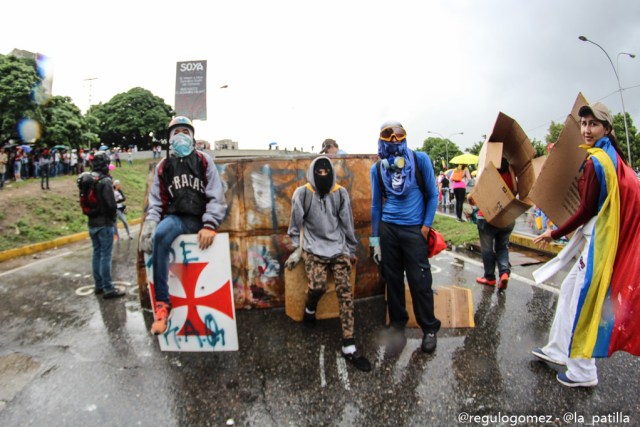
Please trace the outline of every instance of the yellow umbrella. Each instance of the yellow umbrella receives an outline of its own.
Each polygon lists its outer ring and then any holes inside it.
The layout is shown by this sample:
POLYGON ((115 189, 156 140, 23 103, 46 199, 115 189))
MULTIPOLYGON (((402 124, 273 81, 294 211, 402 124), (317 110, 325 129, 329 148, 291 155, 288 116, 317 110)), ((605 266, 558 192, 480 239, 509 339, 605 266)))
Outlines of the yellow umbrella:
POLYGON ((450 163, 459 164, 475 165, 478 161, 478 156, 474 155, 470 153, 464 153, 464 154, 453 157, 455 158, 450 159, 450 163))

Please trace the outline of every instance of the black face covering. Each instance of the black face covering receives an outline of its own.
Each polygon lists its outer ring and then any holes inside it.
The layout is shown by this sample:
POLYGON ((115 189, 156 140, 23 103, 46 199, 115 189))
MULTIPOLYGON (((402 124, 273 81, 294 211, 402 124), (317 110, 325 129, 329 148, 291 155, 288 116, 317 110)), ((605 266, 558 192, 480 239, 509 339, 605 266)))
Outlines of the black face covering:
POLYGON ((327 159, 320 159, 314 163, 314 174, 315 186, 317 191, 321 197, 329 193, 332 187, 333 181, 333 169, 330 163, 327 159), (330 172, 328 174, 323 176, 318 174, 318 169, 326 169, 330 172))

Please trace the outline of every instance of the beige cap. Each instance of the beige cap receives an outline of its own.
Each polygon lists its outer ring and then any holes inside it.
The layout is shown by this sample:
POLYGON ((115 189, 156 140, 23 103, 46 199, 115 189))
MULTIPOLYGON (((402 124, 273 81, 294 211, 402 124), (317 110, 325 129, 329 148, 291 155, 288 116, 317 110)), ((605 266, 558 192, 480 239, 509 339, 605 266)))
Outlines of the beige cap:
POLYGON ((592 115, 598 120, 606 122, 612 127, 613 121, 611 114, 607 106, 602 103, 598 102, 591 105, 587 105, 583 106, 579 109, 578 116, 582 117, 588 114, 592 115))
POLYGON ((320 154, 322 154, 326 152, 329 147, 334 146, 338 149, 338 145, 336 141, 332 139, 325 139, 325 140, 322 145, 322 150, 321 148, 320 154))

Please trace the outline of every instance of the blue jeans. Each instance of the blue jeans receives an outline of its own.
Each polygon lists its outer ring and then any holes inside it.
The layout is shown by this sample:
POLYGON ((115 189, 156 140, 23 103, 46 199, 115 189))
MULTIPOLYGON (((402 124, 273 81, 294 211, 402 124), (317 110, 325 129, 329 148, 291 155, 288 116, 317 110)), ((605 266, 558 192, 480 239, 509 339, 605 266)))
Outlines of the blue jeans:
POLYGON ((440 328, 441 323, 434 315, 434 298, 432 288, 432 277, 428 255, 427 243, 421 232, 421 225, 411 226, 403 226, 382 222, 380 222, 380 244, 382 256, 382 273, 387 285, 387 301, 391 326, 397 329, 404 329, 409 318, 406 309, 404 277, 406 272, 407 279, 413 303, 413 308, 416 320, 424 333, 436 333, 440 328))
POLYGON ((506 272, 510 275, 510 267, 508 246, 510 235, 514 229, 515 223, 512 224, 505 228, 499 228, 490 224, 483 218, 478 218, 477 222, 484 269, 484 277, 489 280, 496 280, 495 271, 497 261, 499 276, 506 272))
POLYGON ((198 217, 168 215, 157 225, 153 241, 152 263, 153 269, 153 280, 155 291, 156 301, 160 301, 170 303, 168 284, 169 263, 172 243, 180 234, 193 234, 198 232, 202 227, 202 220, 198 217))
POLYGON ((112 255, 114 232, 114 227, 101 226, 103 227, 89 227, 89 233, 92 241, 93 249, 93 259, 92 263, 95 286, 96 290, 102 290, 106 293, 114 289, 111 272, 112 266, 112 255))

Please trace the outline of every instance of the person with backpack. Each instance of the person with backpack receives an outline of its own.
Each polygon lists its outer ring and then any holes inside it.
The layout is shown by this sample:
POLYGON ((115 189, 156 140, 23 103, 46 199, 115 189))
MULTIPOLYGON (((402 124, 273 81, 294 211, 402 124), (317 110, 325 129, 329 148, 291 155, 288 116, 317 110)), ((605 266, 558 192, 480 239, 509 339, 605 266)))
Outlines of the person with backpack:
POLYGON ((127 221, 126 214, 127 208, 125 203, 126 198, 122 189, 120 180, 116 180, 113 182, 114 194, 115 198, 117 207, 116 213, 117 219, 116 219, 115 234, 118 241, 120 240, 120 237, 117 224, 117 220, 118 218, 123 224, 126 232, 129 239, 132 239, 128 222, 127 221))
POLYGON ((85 173, 78 178, 78 183, 81 192, 80 199, 83 211, 88 217, 89 234, 92 241, 93 251, 92 268, 95 285, 94 294, 101 295, 105 299, 111 299, 121 297, 126 294, 114 286, 112 280, 112 253, 114 237, 114 227, 116 220, 116 203, 111 179, 108 168, 110 161, 109 156, 103 152, 99 152, 94 156, 92 173, 85 173))
POLYGON ((437 208, 438 192, 431 159, 425 152, 415 152, 408 148, 405 129, 399 122, 391 121, 382 124, 378 141, 378 155, 381 159, 373 165, 370 172, 372 196, 371 216, 372 234, 369 240, 374 262, 379 265, 387 286, 387 304, 390 323, 389 345, 405 347, 406 341, 404 330, 409 318, 405 304, 405 290, 404 279, 406 275, 413 302, 413 308, 417 322, 423 333, 421 348, 424 353, 433 353, 437 345, 437 336, 441 323, 435 316, 430 264, 428 259, 429 249, 428 239, 437 208))
POLYGON ((346 189, 337 184, 333 164, 327 156, 319 156, 311 162, 307 176, 308 183, 296 189, 293 195, 290 222, 288 233, 295 249, 284 264, 291 271, 303 258, 305 270, 309 280, 307 298, 302 321, 309 326, 315 325, 317 306, 327 287, 327 270, 331 271, 334 277, 342 330, 342 344, 341 353, 344 358, 358 369, 366 372, 371 370, 371 363, 357 351, 354 335, 354 303, 350 279, 352 268, 357 259, 355 253, 358 242, 354 233, 354 225, 350 199, 346 189), (304 237, 301 242, 301 233, 304 237))
POLYGON ((450 182, 444 171, 442 171, 438 180, 438 187, 441 193, 442 197, 442 207, 445 208, 449 206, 449 193, 450 189, 449 188, 450 182))
POLYGON ((151 334, 163 334, 167 328, 167 320, 171 311, 171 304, 168 286, 169 263, 172 242, 181 234, 197 234, 200 248, 204 250, 213 243, 218 228, 226 215, 227 205, 220 177, 212 158, 204 152, 195 150, 194 127, 190 119, 181 115, 171 120, 168 126, 168 138, 170 146, 170 155, 159 162, 155 170, 152 186, 149 192, 149 206, 142 228, 139 249, 151 255, 155 296, 155 320, 151 327, 151 334))
POLYGON ((466 222, 462 219, 463 207, 466 196, 467 183, 472 180, 468 169, 466 165, 460 164, 456 168, 451 175, 452 186, 455 198, 455 207, 457 219, 460 222, 466 222))

